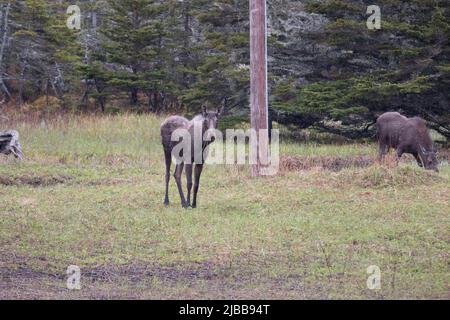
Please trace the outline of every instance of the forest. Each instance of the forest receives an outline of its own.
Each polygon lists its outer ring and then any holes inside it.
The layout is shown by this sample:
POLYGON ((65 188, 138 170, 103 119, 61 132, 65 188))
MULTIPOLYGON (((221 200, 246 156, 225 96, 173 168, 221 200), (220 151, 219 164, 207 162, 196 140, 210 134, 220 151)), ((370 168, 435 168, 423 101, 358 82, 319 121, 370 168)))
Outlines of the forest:
MULTIPOLYGON (((199 111, 203 103, 212 107, 225 104, 227 125, 249 121, 249 16, 247 0, 208 1, 204 0, 88 0, 82 1, 2 0, 0 9, 0 99, 3 109, 25 112, 35 110, 45 113, 64 112, 87 113, 117 113, 128 112, 161 114, 174 113, 192 114, 199 111), (79 12, 67 10, 72 5, 78 5, 80 17, 73 17, 79 12)), ((450 136, 450 3, 446 0, 380 0, 376 3, 382 8, 380 29, 370 30, 366 24, 368 19, 367 8, 371 1, 355 0, 296 1, 292 0, 269 0, 268 4, 269 36, 270 120, 294 130, 306 129, 336 134, 352 139, 373 137, 375 119, 385 111, 399 111, 408 116, 422 116, 432 128, 447 140, 450 136)))

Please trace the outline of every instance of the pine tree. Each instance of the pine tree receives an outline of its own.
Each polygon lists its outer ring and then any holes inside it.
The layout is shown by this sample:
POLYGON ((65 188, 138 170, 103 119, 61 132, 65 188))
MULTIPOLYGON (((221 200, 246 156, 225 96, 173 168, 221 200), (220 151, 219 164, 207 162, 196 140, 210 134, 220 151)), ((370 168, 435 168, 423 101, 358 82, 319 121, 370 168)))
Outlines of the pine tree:
POLYGON ((198 7, 194 12, 196 18, 202 27, 201 41, 195 43, 194 49, 199 55, 199 62, 194 69, 188 71, 195 76, 195 81, 188 90, 182 93, 182 98, 185 103, 192 106, 193 111, 198 111, 205 102, 212 107, 216 107, 224 103, 227 110, 235 109, 246 110, 248 106, 249 82, 249 67, 248 1, 240 0, 229 0, 225 1, 190 1, 198 7))
POLYGON ((17 94, 17 104, 22 104, 24 100, 24 92, 28 87, 32 91, 36 91, 35 95, 39 95, 43 89, 47 95, 52 93, 64 102, 64 96, 70 88, 66 76, 72 73, 72 63, 77 60, 77 51, 78 47, 74 32, 67 28, 64 8, 60 3, 50 4, 43 0, 12 1, 11 14, 10 50, 8 50, 8 65, 6 69, 9 77, 16 86, 10 85, 17 94))
POLYGON ((315 57, 316 72, 310 76, 311 84, 302 88, 296 92, 284 92, 286 99, 280 97, 275 105, 279 113, 285 114, 285 123, 296 123, 299 118, 306 119, 304 125, 312 125, 322 130, 343 134, 350 137, 369 136, 373 134, 372 124, 380 113, 393 110, 399 111, 409 116, 421 116, 427 120, 433 128, 448 138, 450 134, 450 92, 449 88, 450 36, 450 2, 443 0, 407 0, 382 0, 377 3, 382 11, 382 26, 380 30, 369 30, 366 25, 367 16, 366 11, 370 1, 329 0, 325 1, 311 1, 307 7, 309 11, 325 15, 330 21, 322 33, 304 34, 319 44, 329 45, 335 52, 325 57, 319 55, 315 57))
POLYGON ((110 78, 107 83, 117 88, 128 91, 131 105, 137 105, 139 101, 137 93, 142 92, 148 96, 150 106, 153 95, 165 90, 162 86, 164 75, 165 40, 167 36, 165 27, 164 14, 167 10, 167 3, 162 1, 148 0, 107 0, 108 6, 104 18, 101 32, 104 37, 101 47, 106 61, 115 65, 116 69, 110 72, 110 78))

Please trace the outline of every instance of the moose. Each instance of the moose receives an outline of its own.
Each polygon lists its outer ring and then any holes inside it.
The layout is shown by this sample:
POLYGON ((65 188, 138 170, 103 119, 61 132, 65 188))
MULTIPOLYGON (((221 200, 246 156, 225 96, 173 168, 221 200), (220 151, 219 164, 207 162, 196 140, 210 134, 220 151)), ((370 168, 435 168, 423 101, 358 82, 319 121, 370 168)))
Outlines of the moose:
POLYGON ((415 158, 419 166, 429 170, 439 171, 438 168, 439 163, 437 159, 438 152, 434 149, 432 138, 424 120, 419 117, 408 118, 397 112, 388 112, 379 117, 376 124, 378 133, 377 133, 379 145, 379 157, 380 161, 384 158, 391 148, 396 149, 397 159, 401 158, 404 153, 412 154, 415 158))
MULTIPOLYGON (((171 116, 164 121, 161 126, 161 135, 164 152, 166 169, 165 184, 165 198, 164 202, 165 206, 169 206, 169 190, 170 174, 172 159, 172 153, 176 145, 181 142, 172 142, 174 133, 179 129, 183 129, 188 133, 191 138, 191 156, 180 154, 183 159, 190 157, 190 163, 184 163, 182 159, 176 164, 174 176, 181 200, 182 208, 197 207, 197 196, 199 188, 200 178, 203 170, 204 162, 208 153, 207 147, 214 141, 214 136, 209 139, 205 139, 206 133, 210 130, 217 130, 219 119, 223 111, 223 106, 216 111, 209 111, 203 105, 202 113, 194 117, 191 121, 181 116, 171 116), (181 179, 182 173, 185 166, 186 168, 187 190, 187 200, 184 196, 181 179), (195 164, 194 186, 193 201, 191 206, 192 175, 194 164, 195 164), (201 135, 195 134, 195 130, 201 130, 201 135), (202 147, 197 151, 195 145, 198 144, 202 147), (201 141, 195 141, 195 139, 201 139, 201 141)), ((186 150, 182 150, 182 153, 186 150)))

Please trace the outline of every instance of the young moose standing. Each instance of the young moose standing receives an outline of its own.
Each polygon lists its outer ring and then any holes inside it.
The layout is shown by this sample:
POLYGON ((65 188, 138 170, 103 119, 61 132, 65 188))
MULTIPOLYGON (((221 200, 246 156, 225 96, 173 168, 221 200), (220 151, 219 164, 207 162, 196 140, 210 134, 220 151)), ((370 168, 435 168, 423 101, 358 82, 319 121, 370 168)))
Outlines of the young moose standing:
MULTIPOLYGON (((168 193, 170 178, 170 172, 172 160, 172 152, 176 145, 181 142, 172 141, 174 132, 180 129, 184 129, 189 135, 191 139, 191 148, 190 163, 184 163, 183 160, 179 161, 176 166, 174 176, 181 199, 181 205, 185 208, 191 207, 191 194, 192 186, 194 186, 194 191, 192 208, 196 208, 197 204, 197 195, 199 188, 200 177, 203 169, 204 162, 206 159, 206 154, 205 150, 214 140, 213 136, 209 141, 205 139, 205 133, 209 130, 217 130, 218 120, 221 114, 222 108, 216 112, 208 111, 204 106, 202 113, 190 121, 183 117, 177 116, 170 117, 163 122, 161 126, 161 134, 165 157, 166 170, 165 183, 166 191, 164 205, 169 206, 169 198, 168 193), (184 195, 181 178, 184 167, 186 167, 187 189, 187 201, 184 195), (195 170, 194 185, 192 183, 192 171, 195 163, 195 170), (195 134, 194 130, 199 130, 202 134, 195 134), (195 144, 199 144, 201 148, 195 148, 195 144), (201 139, 201 141, 195 141, 195 139, 201 139)), ((186 155, 180 154, 179 156, 186 160, 186 155)))

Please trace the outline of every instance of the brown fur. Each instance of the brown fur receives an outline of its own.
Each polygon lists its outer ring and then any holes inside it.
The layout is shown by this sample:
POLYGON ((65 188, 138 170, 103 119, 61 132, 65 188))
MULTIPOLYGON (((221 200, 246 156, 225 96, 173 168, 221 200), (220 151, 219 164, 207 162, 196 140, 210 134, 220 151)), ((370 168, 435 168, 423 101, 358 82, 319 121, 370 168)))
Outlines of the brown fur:
POLYGON ((391 148, 395 148, 399 159, 405 153, 412 154, 416 159, 419 166, 432 170, 438 171, 437 153, 434 149, 432 140, 428 129, 424 120, 418 117, 411 118, 407 118, 396 112, 389 112, 380 116, 377 121, 378 138, 381 161, 391 148))
POLYGON ((177 116, 170 117, 163 122, 161 126, 161 133, 162 141, 165 157, 166 170, 165 183, 166 191, 164 205, 169 206, 169 200, 168 191, 170 179, 170 172, 172 160, 172 151, 178 142, 172 142, 172 134, 178 129, 184 129, 188 130, 191 136, 192 145, 191 164, 187 164, 181 163, 176 165, 174 176, 181 199, 181 203, 184 208, 191 206, 191 191, 193 186, 194 188, 192 207, 196 209, 197 203, 197 196, 199 188, 200 177, 202 173, 205 159, 203 157, 205 150, 212 141, 202 141, 202 148, 200 157, 195 157, 194 149, 194 125, 201 125, 202 133, 202 138, 208 129, 217 129, 218 119, 220 115, 221 111, 214 112, 208 111, 204 106, 202 114, 195 117, 190 121, 183 117, 177 116), (184 167, 186 167, 187 189, 187 199, 185 198, 182 187, 181 178, 184 167), (192 182, 192 174, 195 165, 194 182, 194 186, 192 182), (195 158, 203 160, 195 163, 195 158))

